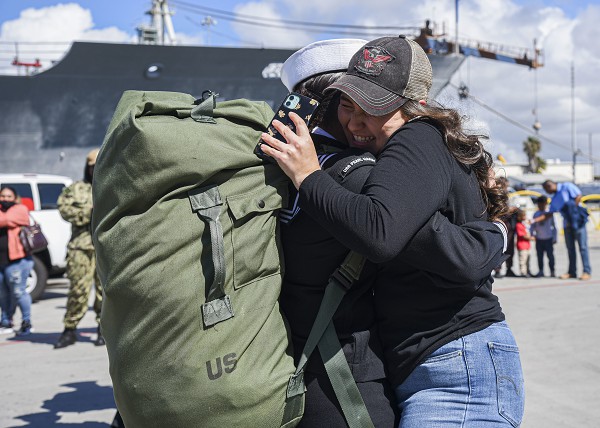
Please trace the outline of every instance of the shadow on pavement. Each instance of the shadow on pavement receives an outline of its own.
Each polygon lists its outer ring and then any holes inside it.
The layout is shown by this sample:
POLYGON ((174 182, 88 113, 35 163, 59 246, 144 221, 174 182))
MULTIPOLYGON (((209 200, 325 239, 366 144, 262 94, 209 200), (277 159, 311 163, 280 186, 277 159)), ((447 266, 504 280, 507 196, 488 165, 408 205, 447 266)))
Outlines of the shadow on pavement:
POLYGON ((62 292, 45 290, 43 294, 41 296, 37 301, 42 300, 47 300, 57 298, 61 298, 66 300, 66 296, 65 292, 62 292))
MULTIPOLYGON (((37 333, 35 332, 27 336, 17 336, 6 339, 7 341, 30 342, 30 343, 39 344, 54 345, 58 340, 62 332, 52 333, 37 333)), ((92 327, 90 328, 78 328, 77 331, 78 342, 74 346, 80 343, 86 344, 93 343, 96 337, 97 329, 92 327)), ((61 350, 57 350, 58 353, 61 350)))
POLYGON ((27 422, 23 427, 59 427, 104 428, 109 427, 110 423, 103 423, 95 421, 83 422, 64 423, 57 422, 64 417, 69 420, 67 413, 76 413, 78 420, 82 418, 81 413, 93 411, 112 409, 116 408, 113 397, 112 387, 106 386, 100 386, 95 382, 88 381, 61 385, 63 387, 73 388, 72 391, 58 393, 54 397, 49 400, 44 401, 42 408, 48 411, 33 414, 29 414, 15 417, 17 419, 27 422))

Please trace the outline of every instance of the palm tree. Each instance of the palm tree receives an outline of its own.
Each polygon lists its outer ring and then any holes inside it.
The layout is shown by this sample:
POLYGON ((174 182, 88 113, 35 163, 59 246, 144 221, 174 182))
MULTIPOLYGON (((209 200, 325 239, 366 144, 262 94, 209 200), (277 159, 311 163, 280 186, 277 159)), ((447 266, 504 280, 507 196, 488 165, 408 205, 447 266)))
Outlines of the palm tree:
POLYGON ((539 173, 543 171, 546 167, 546 161, 539 156, 538 155, 541 149, 541 141, 535 137, 529 136, 526 141, 523 142, 523 149, 528 158, 527 172, 532 173, 539 173))

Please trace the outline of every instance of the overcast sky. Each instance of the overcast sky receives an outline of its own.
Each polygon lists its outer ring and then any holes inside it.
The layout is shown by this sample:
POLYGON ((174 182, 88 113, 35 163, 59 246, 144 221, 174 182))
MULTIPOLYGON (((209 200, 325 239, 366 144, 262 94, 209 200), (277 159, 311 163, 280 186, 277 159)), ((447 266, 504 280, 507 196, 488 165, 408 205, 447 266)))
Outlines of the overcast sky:
MULTIPOLYGON (((540 0, 461 0, 460 4, 459 31, 461 37, 497 43, 503 45, 532 48, 534 38, 544 51, 544 66, 535 71, 523 66, 477 58, 468 58, 450 82, 456 85, 466 83, 471 94, 492 108, 527 127, 531 132, 519 128, 471 101, 460 101, 455 88, 447 87, 438 98, 439 102, 459 109, 471 118, 471 126, 490 135, 488 147, 494 155, 501 153, 510 163, 523 162, 522 142, 533 133, 536 73, 537 77, 537 115, 542 125, 540 133, 558 144, 542 139, 542 157, 572 160, 571 81, 571 64, 575 72, 575 126, 576 144, 585 155, 589 155, 589 134, 592 134, 593 157, 600 160, 600 84, 600 1, 540 0)), ((389 26, 420 26, 428 18, 454 35, 454 0, 423 0, 419 2, 403 0, 282 0, 245 2, 229 0, 209 1, 189 0, 177 3, 172 0, 173 21, 179 42, 183 44, 207 44, 223 46, 256 46, 296 48, 315 40, 344 36, 340 34, 315 33, 277 28, 259 28, 218 18, 216 25, 208 27, 200 25, 208 13, 191 11, 186 3, 240 14, 259 16, 274 20, 278 19, 358 25, 389 26)), ((50 57, 57 59, 73 40, 135 42, 136 36, 135 27, 150 20, 144 14, 152 3, 148 0, 84 0, 62 3, 50 0, 0 0, 0 41, 66 42, 62 45, 45 45, 44 49, 53 51, 50 57)), ((14 54, 12 45, 2 44, 0 58, 0 73, 8 74, 14 54)), ((31 60, 40 55, 26 52, 30 45, 20 45, 21 60, 31 60)), ((600 173, 600 163, 597 159, 596 174, 600 173)), ((579 162, 590 162, 584 157, 579 157, 579 162)))

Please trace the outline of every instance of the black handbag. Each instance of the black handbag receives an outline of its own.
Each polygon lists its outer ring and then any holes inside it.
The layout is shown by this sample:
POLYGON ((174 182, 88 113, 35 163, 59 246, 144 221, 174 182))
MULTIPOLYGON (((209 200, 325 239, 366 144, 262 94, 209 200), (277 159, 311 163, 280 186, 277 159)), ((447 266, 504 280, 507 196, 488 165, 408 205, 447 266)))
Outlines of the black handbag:
POLYGON ((34 224, 27 226, 22 226, 19 236, 24 249, 27 254, 31 254, 39 252, 45 250, 48 246, 48 242, 41 229, 41 227, 32 217, 34 224))

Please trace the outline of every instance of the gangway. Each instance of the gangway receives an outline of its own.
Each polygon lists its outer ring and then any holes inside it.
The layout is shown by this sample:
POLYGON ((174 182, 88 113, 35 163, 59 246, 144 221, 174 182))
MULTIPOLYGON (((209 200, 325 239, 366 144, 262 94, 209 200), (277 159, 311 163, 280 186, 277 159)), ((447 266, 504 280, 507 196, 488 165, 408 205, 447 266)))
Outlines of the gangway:
MULTIPOLYGON (((458 52, 466 57, 471 56, 503 61, 526 66, 535 69, 543 66, 543 50, 537 47, 535 40, 533 49, 503 45, 497 43, 480 41, 463 38, 458 38, 458 52)), ((455 40, 448 38, 444 32, 436 35, 430 26, 430 22, 426 21, 425 27, 421 28, 419 35, 414 40, 420 44, 427 53, 441 55, 448 55, 455 52, 455 40)))

